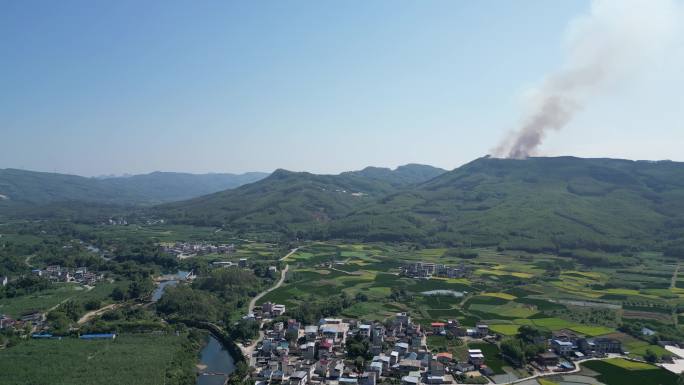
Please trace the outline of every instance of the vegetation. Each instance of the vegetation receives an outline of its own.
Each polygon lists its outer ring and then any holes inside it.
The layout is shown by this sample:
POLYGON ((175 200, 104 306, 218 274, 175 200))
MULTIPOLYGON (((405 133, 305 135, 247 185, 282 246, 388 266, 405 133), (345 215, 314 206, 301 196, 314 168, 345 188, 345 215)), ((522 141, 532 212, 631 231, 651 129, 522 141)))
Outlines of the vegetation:
POLYGON ((200 341, 196 334, 184 334, 180 336, 164 335, 133 334, 121 335, 115 340, 87 341, 74 338, 64 338, 60 340, 30 340, 9 349, 0 350, 0 370, 3 374, 0 382, 7 385, 48 384, 65 385, 79 383, 96 385, 101 384, 141 385, 166 384, 187 384, 189 379, 194 380, 193 364, 200 341))
POLYGON ((268 174, 260 173, 248 173, 240 175, 215 173, 202 175, 164 172, 155 172, 148 174, 123 177, 97 178, 87 178, 79 176, 12 169, 0 169, 0 193, 8 199, 0 199, 0 207, 42 205, 51 203, 72 201, 117 204, 121 205, 152 204, 187 199, 235 187, 264 178, 268 174))
POLYGON ((677 385, 678 376, 670 372, 655 366, 651 366, 647 368, 643 366, 633 367, 627 367, 621 362, 599 361, 588 361, 580 365, 599 373, 597 380, 607 385, 637 385, 648 384, 671 385, 677 385))

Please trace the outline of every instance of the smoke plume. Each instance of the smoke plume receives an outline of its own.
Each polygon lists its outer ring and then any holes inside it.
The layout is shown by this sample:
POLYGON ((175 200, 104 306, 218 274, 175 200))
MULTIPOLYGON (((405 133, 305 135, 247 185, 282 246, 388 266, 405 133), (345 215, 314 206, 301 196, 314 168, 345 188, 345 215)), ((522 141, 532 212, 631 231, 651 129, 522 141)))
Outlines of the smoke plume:
POLYGON ((653 70, 657 60, 663 60, 675 39, 682 23, 682 2, 678 0, 593 0, 589 13, 572 21, 566 30, 565 63, 559 70, 548 75, 532 92, 529 112, 524 116, 521 126, 514 131, 492 151, 496 157, 525 158, 536 153, 549 131, 559 130, 568 124, 579 111, 588 105, 592 97, 618 83, 627 81, 638 72, 653 70))

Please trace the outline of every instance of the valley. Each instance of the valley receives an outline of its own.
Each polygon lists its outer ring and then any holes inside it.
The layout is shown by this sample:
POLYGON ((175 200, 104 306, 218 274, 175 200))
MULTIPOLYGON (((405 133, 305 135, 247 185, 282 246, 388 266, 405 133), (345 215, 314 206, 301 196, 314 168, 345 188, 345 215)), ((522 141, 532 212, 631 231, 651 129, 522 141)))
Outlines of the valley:
MULTIPOLYGON (((684 341, 684 278, 680 273, 681 253, 680 164, 556 158, 521 161, 482 158, 451 172, 414 164, 394 170, 372 168, 337 175, 318 175, 280 170, 257 182, 204 196, 150 207, 148 202, 126 207, 88 201, 82 210, 75 202, 27 203, 0 212, 5 218, 0 228, 1 328, 0 370, 5 371, 18 360, 26 363, 21 370, 40 364, 31 357, 61 356, 55 363, 79 373, 101 377, 102 368, 74 363, 81 349, 121 364, 121 368, 154 352, 126 348, 142 340, 150 346, 172 346, 167 354, 156 354, 156 371, 136 372, 108 383, 255 383, 270 385, 269 369, 284 372, 292 385, 294 372, 312 370, 305 381, 315 383, 332 374, 316 372, 323 344, 329 361, 342 366, 345 381, 369 385, 371 366, 408 342, 409 350, 398 352, 400 359, 426 361, 415 370, 389 368, 371 376, 374 383, 431 383, 430 357, 440 355, 441 364, 454 383, 577 383, 618 385, 631 369, 674 385, 678 376, 658 366, 681 360, 671 349, 684 341), (338 319, 347 326, 349 342, 328 343, 323 333, 314 338, 314 354, 301 349, 308 341, 304 330, 326 319, 338 319), (360 337, 363 324, 394 331, 378 347, 360 337), (218 357, 231 354, 230 374, 200 363, 201 350, 218 357), (389 327, 401 313, 409 316, 417 341, 389 327), (112 341, 81 340, 80 335, 105 335, 116 334, 112 341), (287 350, 288 363, 266 364, 287 350), (295 336, 284 325, 302 325, 295 336), (472 354, 483 354, 483 362, 473 361, 472 354), (664 184, 662 174, 675 177, 664 184)), ((33 373, 36 382, 45 381, 40 371, 33 373)), ((11 376, 0 383, 17 384, 11 376)))

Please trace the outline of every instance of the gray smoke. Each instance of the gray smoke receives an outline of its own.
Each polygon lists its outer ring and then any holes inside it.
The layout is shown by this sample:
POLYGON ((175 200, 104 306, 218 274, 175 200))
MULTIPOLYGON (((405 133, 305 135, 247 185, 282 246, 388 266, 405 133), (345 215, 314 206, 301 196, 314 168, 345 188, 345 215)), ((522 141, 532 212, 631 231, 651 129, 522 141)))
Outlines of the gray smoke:
POLYGON ((560 70, 549 75, 532 93, 530 110, 519 127, 493 150, 494 156, 520 159, 534 155, 549 131, 559 130, 571 122, 574 116, 590 102, 592 96, 618 82, 628 81, 636 72, 650 69, 654 59, 665 56, 682 21, 682 3, 678 0, 593 0, 589 14, 572 21, 567 31, 566 63, 560 70))

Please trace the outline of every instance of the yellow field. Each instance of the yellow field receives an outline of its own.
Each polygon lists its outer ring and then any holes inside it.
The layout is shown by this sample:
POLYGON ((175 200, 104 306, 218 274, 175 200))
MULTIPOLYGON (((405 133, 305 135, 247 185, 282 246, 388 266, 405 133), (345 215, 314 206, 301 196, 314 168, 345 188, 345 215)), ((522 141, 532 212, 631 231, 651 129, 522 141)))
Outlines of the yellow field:
POLYGON ((488 275, 486 274, 492 275, 503 276, 507 275, 516 277, 521 278, 529 278, 533 277, 533 274, 520 272, 512 272, 493 269, 477 269, 474 274, 481 275, 488 275))
POLYGON ((478 295, 500 298, 506 300, 513 300, 517 298, 517 297, 510 294, 499 292, 485 292, 478 295))

